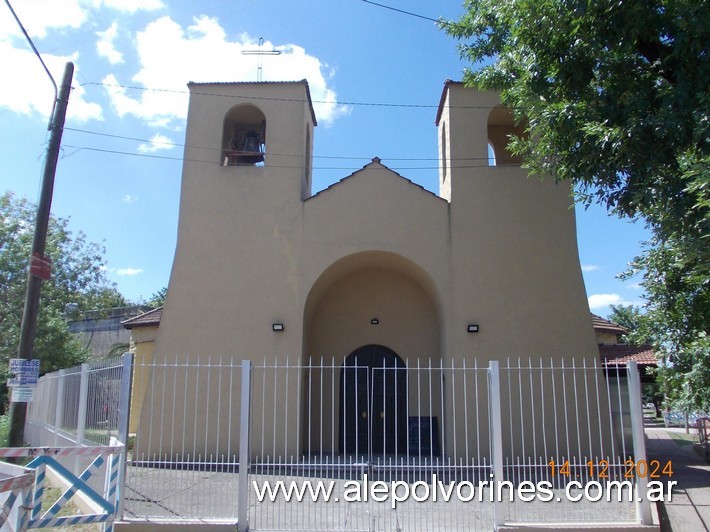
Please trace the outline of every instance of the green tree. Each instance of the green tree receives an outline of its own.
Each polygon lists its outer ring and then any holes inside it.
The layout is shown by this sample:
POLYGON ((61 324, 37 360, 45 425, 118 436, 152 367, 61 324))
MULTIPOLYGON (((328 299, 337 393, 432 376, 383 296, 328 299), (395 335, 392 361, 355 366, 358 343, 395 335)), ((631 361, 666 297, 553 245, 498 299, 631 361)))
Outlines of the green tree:
MULTIPOLYGON (((82 311, 127 304, 125 300, 116 289, 107 282, 104 269, 104 249, 99 245, 87 242, 84 233, 72 234, 68 229, 68 220, 51 217, 45 253, 52 259, 52 278, 43 284, 34 354, 41 360, 40 373, 46 373, 83 362, 88 354, 77 339, 69 333, 64 314, 67 303, 76 303, 82 311)), ((5 385, 8 369, 8 359, 17 357, 21 321, 23 312, 30 253, 34 226, 35 207, 25 200, 16 198, 9 192, 0 197, 0 411, 5 409, 7 401, 7 389, 5 385)))
POLYGON ((710 241, 710 62, 707 45, 710 40, 710 0, 595 1, 569 0, 466 0, 464 13, 458 21, 440 23, 445 32, 461 41, 460 54, 479 68, 465 71, 464 82, 477 88, 499 90, 504 104, 512 108, 526 128, 526 135, 511 140, 511 151, 524 157, 526 167, 533 173, 573 182, 579 200, 586 205, 596 201, 617 215, 644 220, 653 235, 640 254, 626 275, 642 275, 646 301, 647 328, 656 348, 667 356, 677 384, 697 406, 710 403, 710 392, 704 377, 710 373, 710 357, 707 352, 707 335, 710 318, 709 297, 710 241))
POLYGON ((147 304, 154 307, 160 307, 165 305, 165 299, 167 295, 167 287, 163 287, 152 295, 150 299, 147 304))
POLYGON ((610 305, 611 311, 608 317, 610 321, 625 328, 628 332, 624 336, 624 340, 628 343, 638 345, 652 342, 648 336, 648 328, 647 317, 641 307, 634 305, 610 305))

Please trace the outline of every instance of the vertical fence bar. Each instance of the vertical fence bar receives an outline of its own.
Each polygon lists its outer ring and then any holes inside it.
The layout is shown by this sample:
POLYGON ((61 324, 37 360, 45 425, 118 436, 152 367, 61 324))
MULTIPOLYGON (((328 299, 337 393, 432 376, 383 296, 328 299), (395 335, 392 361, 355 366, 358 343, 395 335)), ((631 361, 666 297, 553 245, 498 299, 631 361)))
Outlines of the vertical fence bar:
POLYGON ((248 517, 248 496, 249 490, 248 477, 249 447, 250 433, 249 435, 250 398, 251 362, 245 359, 242 363, 241 395, 240 408, 240 434, 239 457, 239 477, 238 500, 238 532, 247 532, 249 528, 248 517))
POLYGON ((56 379, 57 393, 55 407, 54 423, 55 435, 53 444, 58 446, 59 442, 55 432, 62 428, 65 397, 66 372, 65 368, 58 371, 58 376, 56 379))
MULTIPOLYGON (((495 483, 503 481, 503 456, 502 433, 501 398, 499 365, 498 361, 490 361, 488 374, 489 375, 490 412, 491 452, 492 463, 494 470, 494 486, 492 489, 496 490, 495 483)), ((494 523, 496 527, 505 525, 505 516, 502 501, 494 497, 493 507, 494 523)))
POLYGON ((88 395, 89 374, 90 366, 88 363, 81 364, 80 386, 77 421, 77 444, 83 444, 85 439, 85 431, 88 395))
MULTIPOLYGON (((640 460, 646 460, 646 451, 644 430, 643 423, 643 413, 641 401, 641 387, 637 363, 634 361, 628 361, 627 367, 629 399, 634 455, 634 460, 638 464, 640 460)), ((652 524, 652 517, 650 503, 647 497, 647 476, 636 475, 636 484, 638 492, 636 497, 637 517, 642 525, 648 525, 652 524)))

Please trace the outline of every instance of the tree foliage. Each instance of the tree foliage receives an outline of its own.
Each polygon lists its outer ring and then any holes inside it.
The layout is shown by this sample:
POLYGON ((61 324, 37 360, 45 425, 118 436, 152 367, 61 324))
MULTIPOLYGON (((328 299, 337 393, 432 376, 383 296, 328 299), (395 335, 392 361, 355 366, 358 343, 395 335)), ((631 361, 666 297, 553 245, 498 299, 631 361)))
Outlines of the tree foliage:
POLYGON ((167 287, 164 287, 152 294, 150 300, 146 303, 153 307, 160 307, 165 305, 165 299, 167 295, 167 287))
POLYGON ((644 220, 653 235, 626 275, 642 275, 647 303, 647 324, 655 347, 668 355, 671 366, 696 405, 710 403, 706 377, 710 372, 707 337, 710 314, 709 278, 710 260, 710 63, 707 44, 710 40, 710 0, 594 0, 466 0, 464 13, 458 21, 441 23, 443 30, 461 41, 461 55, 480 68, 464 72, 464 82, 479 88, 499 90, 503 101, 526 126, 526 135, 511 140, 511 151, 522 156, 531 172, 573 182, 582 203, 600 202, 615 214, 644 220))
MULTIPOLYGON (((68 220, 52 217, 50 221, 45 254, 52 259, 52 278, 43 284, 35 345, 35 356, 41 360, 40 373, 46 373, 77 364, 85 360, 88 353, 68 331, 64 314, 66 303, 76 303, 82 311, 126 305, 126 301, 115 288, 108 283, 104 270, 104 249, 99 245, 87 242, 84 233, 72 234, 68 229, 68 220)), ((0 197, 0 409, 4 408, 7 398, 6 384, 9 358, 16 358, 26 289, 28 268, 34 229, 35 207, 23 199, 17 199, 9 192, 0 197)))
POLYGON ((611 312, 608 318, 610 321, 624 328, 628 331, 624 336, 624 341, 631 344, 641 345, 649 342, 649 340, 644 334, 644 326, 646 318, 640 307, 633 305, 610 305, 611 312))

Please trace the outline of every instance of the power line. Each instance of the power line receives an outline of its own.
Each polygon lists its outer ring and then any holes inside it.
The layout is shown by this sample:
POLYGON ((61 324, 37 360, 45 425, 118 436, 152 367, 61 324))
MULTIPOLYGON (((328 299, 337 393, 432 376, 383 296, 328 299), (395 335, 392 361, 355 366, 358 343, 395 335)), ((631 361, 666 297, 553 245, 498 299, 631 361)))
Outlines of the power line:
MULTIPOLYGON (((69 127, 63 129, 70 131, 92 135, 144 143, 195 149, 200 150, 222 152, 223 148, 189 145, 181 143, 157 141, 149 139, 140 138, 101 132, 69 127)), ((313 155, 314 159, 354 160, 357 161, 371 161, 371 156, 350 156, 328 155, 313 155)), ((420 158, 398 157, 386 157, 385 159, 389 161, 438 161, 440 158, 420 158)), ((487 161, 489 157, 465 157, 465 158, 448 159, 452 161, 470 161, 483 160, 487 161)), ((267 151, 266 155, 285 157, 302 157, 302 155, 284 154, 279 154, 267 151)))
MULTIPOLYGON (((172 160, 222 166, 218 161, 199 159, 193 159, 174 156, 168 156, 145 153, 139 153, 86 146, 80 146, 68 144, 64 144, 64 148, 71 148, 77 151, 84 150, 105 153, 163 160, 172 160)), ((408 170, 439 170, 439 165, 433 166, 415 166, 409 167, 395 166, 391 167, 387 166, 388 169, 397 171, 408 170)), ((453 165, 448 168, 455 170, 460 169, 487 168, 491 166, 487 164, 453 165)), ((311 168, 314 170, 335 170, 352 171, 352 167, 332 167, 321 166, 311 168)), ((268 164, 267 167, 301 170, 303 166, 291 165, 280 165, 268 164)), ((433 159, 390 159, 394 160, 414 161, 421 160, 435 160, 433 159)), ((488 158, 471 158, 471 160, 483 160, 488 161, 488 158)), ((367 158, 362 158, 359 160, 364 160, 367 158)), ((266 155, 268 157, 268 151, 266 155)))
POLYGON ((7 5, 21 30, 36 56, 40 62, 51 82, 53 86, 55 95, 54 101, 50 115, 50 118, 48 126, 48 130, 51 130, 58 94, 58 88, 54 79, 49 71, 40 54, 16 13, 8 0, 4 0, 7 5))
POLYGON ((360 0, 365 3, 396 12, 410 16, 430 21, 437 23, 446 23, 438 19, 432 18, 408 11, 400 9, 368 0, 360 0))
MULTIPOLYGON (((120 88, 133 90, 159 92, 179 94, 230 98, 235 99, 245 99, 265 101, 274 101, 304 103, 308 103, 308 101, 303 99, 250 96, 229 94, 209 93, 183 90, 126 85, 115 83, 91 82, 87 82, 80 85, 83 86, 91 85, 96 86, 120 88)), ((383 102, 334 101, 322 100, 309 100, 313 103, 350 106, 381 107, 408 108, 420 108, 437 109, 440 105, 428 104, 403 104, 383 102)), ((501 106, 493 105, 470 105, 466 106, 450 106, 451 109, 493 109, 501 106)))

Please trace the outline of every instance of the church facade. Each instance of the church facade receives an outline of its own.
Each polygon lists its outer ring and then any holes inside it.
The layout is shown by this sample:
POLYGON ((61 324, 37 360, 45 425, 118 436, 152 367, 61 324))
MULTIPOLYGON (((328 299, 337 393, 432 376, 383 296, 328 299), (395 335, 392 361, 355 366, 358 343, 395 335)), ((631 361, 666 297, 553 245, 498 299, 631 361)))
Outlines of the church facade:
MULTIPOLYGON (((323 359, 343 369, 343 377, 333 383, 333 404, 326 405, 321 426, 340 435, 340 451, 348 452, 348 418, 368 414, 348 410, 347 378, 349 366, 406 368, 417 360, 431 361, 434 366, 467 363, 485 367, 490 361, 518 357, 541 357, 554 361, 598 357, 578 256, 575 222, 569 185, 529 176, 506 148, 507 137, 514 129, 512 113, 500 106, 497 94, 470 89, 457 82, 445 82, 436 118, 439 143, 439 194, 431 193, 390 169, 376 156, 368 165, 314 195, 311 190, 313 138, 316 122, 307 81, 276 83, 191 83, 175 259, 155 345, 155 355, 188 363, 197 353, 278 364, 287 358, 304 366, 323 359), (488 165, 490 144, 497 164, 488 165)), ((190 424, 196 431, 215 414, 216 405, 196 405, 190 424)), ((150 396, 151 409, 142 408, 141 424, 155 424, 157 411, 171 407, 150 396)), ((185 434, 181 421, 173 419, 162 430, 185 434)), ((299 400, 295 390, 273 400, 286 402, 299 400)), ((370 381, 370 395, 388 383, 370 381)), ((302 439, 293 438, 294 452, 299 454, 302 439)), ((228 436, 209 434, 211 445, 228 436)), ((436 401, 449 401, 444 390, 436 401)), ((238 397, 238 382, 229 392, 238 397)))

